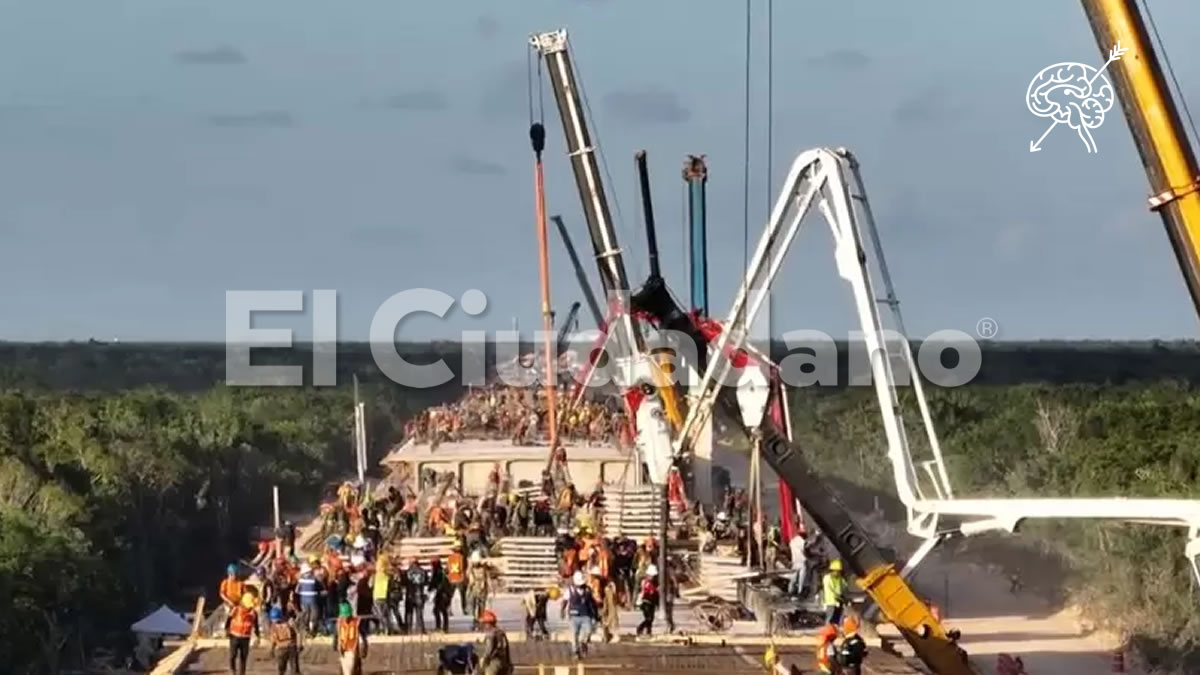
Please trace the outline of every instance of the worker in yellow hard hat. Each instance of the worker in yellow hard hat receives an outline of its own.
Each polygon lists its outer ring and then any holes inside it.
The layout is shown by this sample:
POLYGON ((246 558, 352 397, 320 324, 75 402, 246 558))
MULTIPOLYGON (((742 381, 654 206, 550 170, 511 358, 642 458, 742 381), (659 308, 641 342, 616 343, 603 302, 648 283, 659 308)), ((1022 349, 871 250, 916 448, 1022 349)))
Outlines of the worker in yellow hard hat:
POLYGON ((822 598, 828 624, 836 626, 840 624, 843 610, 846 602, 847 583, 842 573, 843 565, 841 559, 834 559, 830 564, 828 570, 822 579, 822 598))

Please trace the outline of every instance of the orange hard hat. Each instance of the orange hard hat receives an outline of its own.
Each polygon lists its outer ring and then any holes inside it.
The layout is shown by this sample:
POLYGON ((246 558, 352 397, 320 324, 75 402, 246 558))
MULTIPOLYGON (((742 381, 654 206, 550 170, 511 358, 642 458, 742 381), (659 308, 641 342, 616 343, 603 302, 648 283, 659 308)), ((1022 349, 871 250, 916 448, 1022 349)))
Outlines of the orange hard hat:
POLYGON ((857 618, 851 616, 844 619, 842 628, 844 633, 848 634, 853 633, 859 628, 859 622, 857 618))
POLYGON ((486 609, 481 612, 479 621, 484 624, 494 624, 497 622, 497 618, 494 612, 490 609, 486 609))

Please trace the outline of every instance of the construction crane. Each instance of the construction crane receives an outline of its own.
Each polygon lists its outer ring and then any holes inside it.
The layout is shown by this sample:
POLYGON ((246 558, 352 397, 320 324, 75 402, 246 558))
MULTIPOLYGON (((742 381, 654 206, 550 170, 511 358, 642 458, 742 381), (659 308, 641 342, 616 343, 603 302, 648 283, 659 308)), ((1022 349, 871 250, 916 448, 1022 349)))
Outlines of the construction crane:
MULTIPOLYGON (((615 367, 618 384, 623 388, 626 407, 635 426, 637 449, 655 484, 665 484, 671 468, 673 455, 668 418, 682 418, 678 410, 667 411, 672 398, 662 393, 671 387, 670 378, 648 353, 640 326, 636 323, 630 304, 630 285, 613 223, 592 137, 584 113, 585 105, 569 52, 566 29, 531 35, 530 44, 544 61, 563 126, 568 152, 608 306, 608 318, 602 327, 608 341, 615 343, 610 361, 615 367)), ((596 352, 592 359, 599 359, 602 355, 596 352)))
MULTIPOLYGON (((623 339, 619 354, 640 378, 625 397, 635 410, 639 447, 648 466, 663 482, 673 460, 685 453, 718 402, 764 447, 763 456, 794 492, 801 504, 838 550, 868 592, 925 663, 938 675, 975 675, 957 641, 957 633, 947 633, 925 603, 914 592, 822 482, 788 438, 764 413, 772 399, 760 369, 746 368, 747 374, 757 374, 763 386, 726 388, 728 369, 752 356, 765 365, 770 361, 747 344, 742 319, 761 307, 764 293, 760 291, 749 313, 746 301, 751 290, 766 287, 752 284, 766 271, 768 284, 778 270, 779 260, 763 252, 777 245, 784 220, 798 195, 805 194, 793 222, 797 226, 816 191, 807 182, 815 171, 820 179, 815 189, 824 189, 829 177, 829 154, 802 154, 778 202, 732 314, 723 329, 682 311, 663 283, 645 286, 630 300, 626 295, 629 285, 611 221, 593 145, 584 117, 579 88, 568 55, 566 30, 533 35, 531 42, 546 62, 567 139, 568 150, 613 319, 608 328, 623 339), (658 364, 648 357, 631 309, 653 316, 659 328, 681 331, 696 343, 703 358, 701 392, 674 438, 654 382, 658 364)), ((792 227, 782 246, 785 251, 796 231, 792 227)), ((835 181, 844 197, 846 186, 835 181)))
POLYGON ((582 304, 576 300, 570 307, 567 315, 560 327, 556 339, 556 354, 564 354, 570 334, 578 329, 578 314, 582 304))
POLYGON ((1082 4, 1102 54, 1106 56, 1117 42, 1129 49, 1129 54, 1109 65, 1109 71, 1146 171, 1152 191, 1148 207, 1159 213, 1197 313, 1200 314, 1200 171, 1164 77, 1135 0, 1083 0, 1082 4))

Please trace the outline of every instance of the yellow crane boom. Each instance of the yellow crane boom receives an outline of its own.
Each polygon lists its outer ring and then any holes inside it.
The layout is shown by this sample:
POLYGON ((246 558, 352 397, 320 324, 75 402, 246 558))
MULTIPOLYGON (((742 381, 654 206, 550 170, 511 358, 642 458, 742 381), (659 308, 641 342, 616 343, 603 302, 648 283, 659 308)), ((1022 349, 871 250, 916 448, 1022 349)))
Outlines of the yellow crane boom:
POLYGON ((1102 54, 1118 42, 1129 49, 1128 54, 1110 67, 1115 88, 1151 185, 1150 209, 1160 214, 1195 308, 1200 316, 1200 172, 1143 21, 1134 0, 1081 0, 1102 54))

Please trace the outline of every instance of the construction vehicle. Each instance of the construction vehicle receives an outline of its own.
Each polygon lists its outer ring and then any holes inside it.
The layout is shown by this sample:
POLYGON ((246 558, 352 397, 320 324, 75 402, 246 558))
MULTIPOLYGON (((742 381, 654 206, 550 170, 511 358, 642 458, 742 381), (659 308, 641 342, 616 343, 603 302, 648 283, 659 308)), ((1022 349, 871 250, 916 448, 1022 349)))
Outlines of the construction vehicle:
POLYGON ((1152 191, 1148 201, 1150 209, 1159 212, 1197 314, 1200 314, 1200 170, 1185 133, 1142 18, 1134 0, 1081 0, 1102 55, 1106 55, 1117 42, 1129 50, 1128 56, 1112 63, 1109 69, 1135 143, 1145 167, 1152 191))
MULTIPOLYGON (((745 369, 759 374, 760 386, 724 387, 725 381, 716 378, 718 364, 731 365, 755 353, 740 333, 735 355, 722 351, 739 328, 738 319, 745 314, 747 296, 759 274, 749 275, 735 305, 734 317, 717 336, 680 308, 662 283, 643 289, 630 301, 628 282, 600 177, 595 148, 584 119, 580 90, 570 60, 565 29, 532 36, 530 42, 545 60, 563 124, 578 189, 613 317, 606 327, 618 342, 617 361, 625 359, 627 369, 650 374, 657 365, 648 355, 632 310, 649 315, 661 329, 678 330, 696 342, 704 373, 701 390, 677 434, 672 435, 653 376, 634 380, 625 400, 634 410, 640 452, 652 473, 664 478, 669 468, 663 467, 684 453, 718 402, 733 420, 741 420, 744 430, 762 444, 764 458, 785 482, 867 591, 920 657, 937 675, 971 675, 975 673, 957 642, 958 633, 946 631, 928 608, 817 476, 799 451, 765 413, 771 401, 765 379, 757 368, 745 369)), ((813 168, 830 157, 823 151, 819 156, 801 155, 772 216, 772 222, 755 257, 755 269, 761 267, 794 195, 813 168)), ((810 202, 805 201, 794 221, 796 226, 810 202)), ((778 261, 771 259, 770 278, 778 271, 778 261)), ((845 185, 834 191, 846 197, 845 185)), ((759 353, 759 363, 770 363, 759 353)), ((816 189, 826 186, 822 179, 816 189)))

